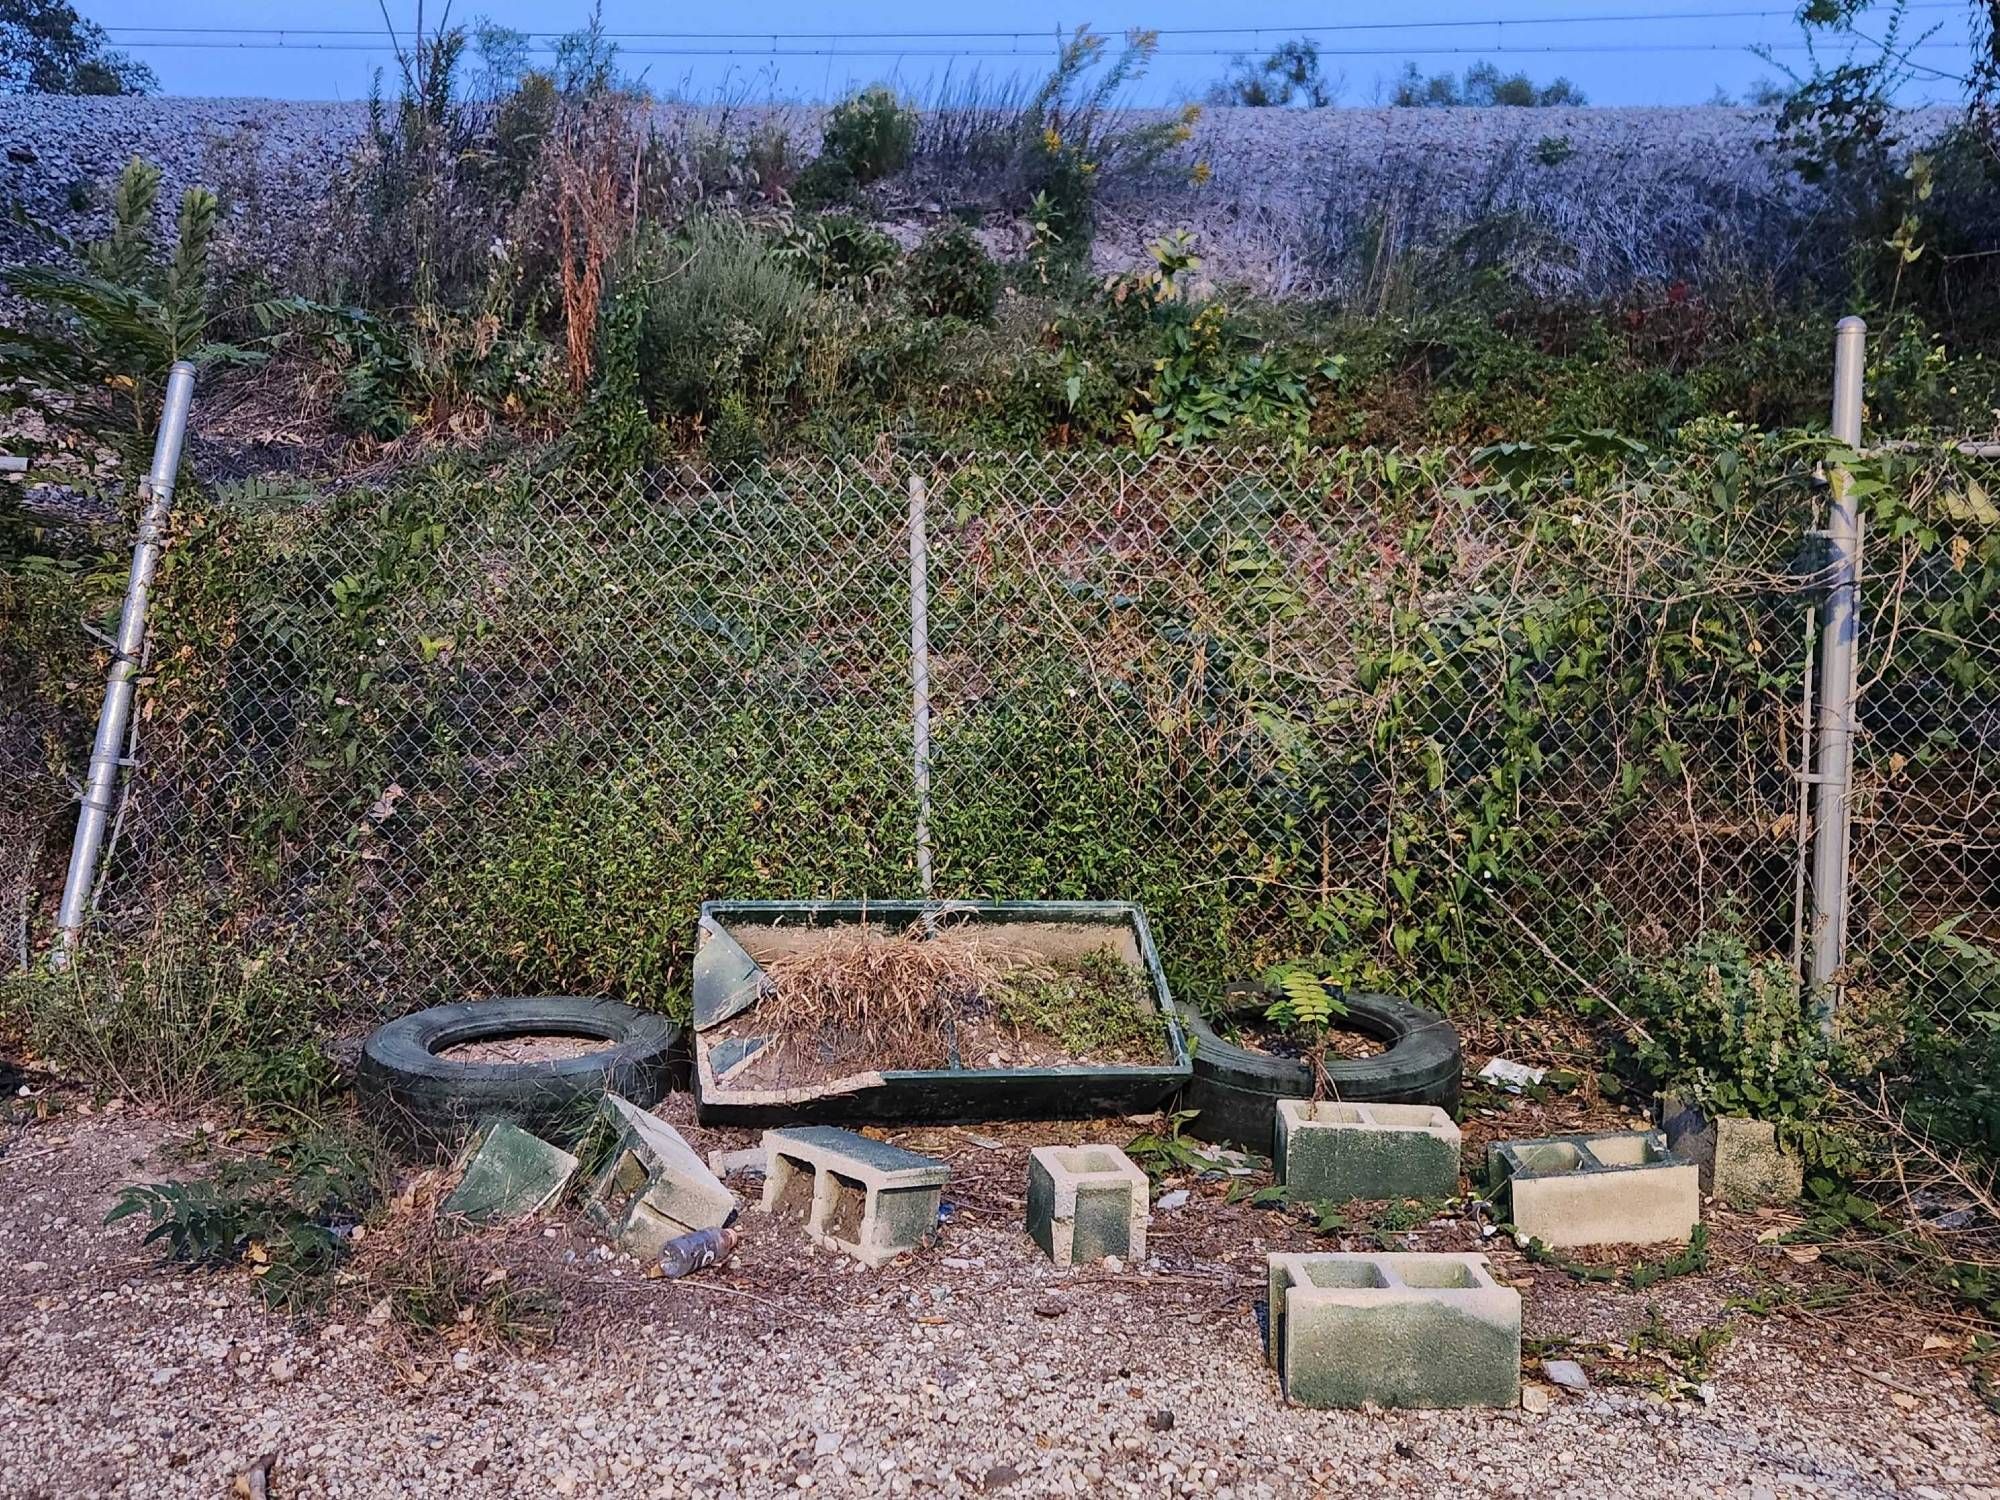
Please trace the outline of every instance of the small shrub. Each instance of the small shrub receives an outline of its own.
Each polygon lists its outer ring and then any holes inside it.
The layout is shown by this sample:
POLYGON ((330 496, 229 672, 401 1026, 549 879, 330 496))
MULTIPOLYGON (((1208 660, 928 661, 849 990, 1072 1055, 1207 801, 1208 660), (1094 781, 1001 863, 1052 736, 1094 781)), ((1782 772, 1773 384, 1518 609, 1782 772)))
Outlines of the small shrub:
POLYGON ((840 164, 853 185, 864 186, 902 170, 909 160, 916 133, 917 117, 889 88, 878 85, 864 90, 837 105, 826 118, 820 156, 840 164))
POLYGON ((640 330, 639 365, 641 391, 655 413, 715 417, 728 395, 740 395, 754 413, 774 410, 803 379, 820 299, 777 245, 744 224, 704 218, 658 252, 648 275, 651 293, 640 330))
POLYGON ((1733 934, 1710 934, 1663 958, 1627 962, 1633 1016, 1651 1033, 1632 1053, 1637 1069, 1651 1087, 1678 1095, 1708 1111, 1802 1127, 1821 1116, 1832 1098, 1832 1048, 1789 963, 1780 958, 1755 958, 1733 934))
POLYGON ((955 317, 970 322, 987 322, 992 316, 999 290, 999 270, 971 230, 961 223, 954 222, 931 230, 910 256, 909 277, 912 298, 919 310, 932 317, 955 317))
POLYGON ((843 291, 863 301, 887 279, 901 257, 898 243, 855 214, 825 213, 800 217, 784 237, 782 254, 805 276, 824 289, 843 291))

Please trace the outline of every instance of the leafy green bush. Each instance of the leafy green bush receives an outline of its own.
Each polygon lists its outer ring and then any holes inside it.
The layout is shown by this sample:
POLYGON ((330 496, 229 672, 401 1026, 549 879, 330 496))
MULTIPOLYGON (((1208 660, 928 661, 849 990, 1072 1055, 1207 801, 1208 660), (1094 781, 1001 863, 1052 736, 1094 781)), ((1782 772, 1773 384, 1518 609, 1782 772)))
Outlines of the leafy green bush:
POLYGON ((739 396, 757 413, 774 410, 803 382, 821 300, 774 242, 739 222, 707 218, 695 221, 679 238, 659 248, 644 279, 652 286, 639 334, 640 390, 655 414, 715 416, 728 396, 739 396))
POLYGON ((10 290, 42 311, 46 330, 0 329, 0 382, 17 379, 68 394, 91 431, 110 441, 131 445, 149 435, 159 413, 160 395, 170 364, 185 358, 199 364, 254 358, 248 350, 206 339, 211 310, 210 260, 218 214, 217 198, 205 188, 189 187, 181 198, 175 244, 164 258, 155 240, 154 220, 161 179, 161 169, 134 156, 121 173, 114 196, 112 230, 106 238, 85 244, 51 230, 43 231, 79 268, 48 264, 13 267, 3 273, 10 290))
POLYGON ((920 310, 931 317, 955 317, 971 322, 984 322, 991 318, 999 290, 999 270, 971 230, 962 223, 953 222, 931 230, 911 255, 908 273, 912 299, 920 310))
POLYGON ((867 88, 834 107, 825 123, 820 155, 842 164, 851 182, 863 186, 900 171, 909 161, 916 130, 916 115, 890 88, 878 85, 867 88))
POLYGON ((1647 1083, 1717 1114, 1747 1117, 1800 1125, 1820 1117, 1832 1097, 1833 1050, 1789 963, 1781 958, 1754 958, 1736 935, 1712 933, 1663 958, 1627 961, 1632 1014, 1650 1033, 1636 1045, 1633 1060, 1647 1083))
POLYGON ((886 281, 902 255, 896 242, 861 218, 847 213, 823 213, 799 217, 783 238, 782 255, 804 275, 823 289, 844 291, 857 300, 864 300, 886 281))
POLYGON ((141 1244, 164 1243, 168 1258, 210 1268, 251 1260, 260 1291, 269 1305, 298 1307, 322 1286, 346 1253, 346 1229, 378 1196, 379 1174, 373 1149, 354 1136, 330 1132, 288 1140, 265 1156, 227 1161, 209 1178, 134 1185, 124 1189, 104 1220, 107 1225, 143 1213, 151 1224, 141 1244))

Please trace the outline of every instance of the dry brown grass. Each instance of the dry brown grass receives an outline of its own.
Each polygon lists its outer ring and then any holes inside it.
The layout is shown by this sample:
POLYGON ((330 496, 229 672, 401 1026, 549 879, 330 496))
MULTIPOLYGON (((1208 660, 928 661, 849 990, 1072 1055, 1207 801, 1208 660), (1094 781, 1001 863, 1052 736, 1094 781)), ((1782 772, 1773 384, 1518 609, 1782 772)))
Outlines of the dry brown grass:
POLYGON ((919 926, 899 935, 864 924, 837 934, 810 951, 776 957, 765 967, 774 987, 758 1008, 760 1021, 768 1020, 785 1045, 818 1048, 832 1060, 863 1056, 883 1067, 934 1067, 946 1064, 954 1022, 970 1001, 986 995, 1004 981, 1039 972, 1045 967, 1035 954, 998 944, 977 928, 944 929, 927 936, 919 926))

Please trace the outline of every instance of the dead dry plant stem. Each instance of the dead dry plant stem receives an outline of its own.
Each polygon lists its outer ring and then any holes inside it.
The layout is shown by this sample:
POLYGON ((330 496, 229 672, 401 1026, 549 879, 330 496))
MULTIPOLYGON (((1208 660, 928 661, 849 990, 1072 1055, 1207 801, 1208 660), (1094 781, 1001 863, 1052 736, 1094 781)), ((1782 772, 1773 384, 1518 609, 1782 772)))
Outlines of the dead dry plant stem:
POLYGON ((1524 933, 1544 956, 1594 998, 1602 1003, 1623 1022, 1632 1034, 1642 1041, 1650 1041, 1651 1037, 1643 1025, 1638 1022, 1600 987, 1589 980, 1564 959, 1525 921, 1506 903, 1496 898, 1493 904, 1524 933))
MULTIPOLYGON (((1869 1114, 1889 1133, 1892 1140, 1906 1143, 1950 1179, 1973 1200, 1990 1220, 2000 1225, 2000 1200, 1990 1186, 1983 1186, 1966 1168, 1960 1159, 1942 1152, 1930 1142, 1926 1134, 1911 1124, 1906 1113, 1895 1108, 1889 1100, 1886 1081, 1878 1075, 1876 1079, 1876 1098, 1872 1107, 1864 1106, 1869 1114)), ((1900 1155, 1897 1162, 1899 1180, 1901 1176, 1900 1155)))

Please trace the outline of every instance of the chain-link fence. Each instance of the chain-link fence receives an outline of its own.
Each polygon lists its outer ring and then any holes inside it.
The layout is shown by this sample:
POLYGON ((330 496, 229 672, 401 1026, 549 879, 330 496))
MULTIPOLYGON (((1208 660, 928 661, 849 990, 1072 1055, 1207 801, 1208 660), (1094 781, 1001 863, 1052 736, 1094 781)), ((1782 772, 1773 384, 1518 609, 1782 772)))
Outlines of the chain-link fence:
MULTIPOLYGON (((1796 951, 1806 839, 1807 698, 1822 567, 1811 460, 1749 442, 1669 457, 1606 438, 1463 453, 1064 455, 797 462, 722 476, 693 466, 628 478, 448 466, 379 490, 184 509, 158 600, 128 803, 115 822, 96 942, 129 942, 180 908, 252 959, 373 1011, 469 992, 582 991, 677 1003, 701 899, 906 896, 917 892, 911 636, 910 481, 926 492, 932 847, 938 897, 1135 898, 1147 905, 1173 982, 1197 999, 1225 977, 1308 951, 1454 1007, 1512 1009, 1616 986, 1621 958, 1729 930, 1759 950, 1796 951)), ((1909 458, 1872 498, 1857 815, 1855 958, 1945 1022, 1992 1004, 1953 944, 2000 946, 2000 707, 1991 508, 1966 464, 1909 458)))

